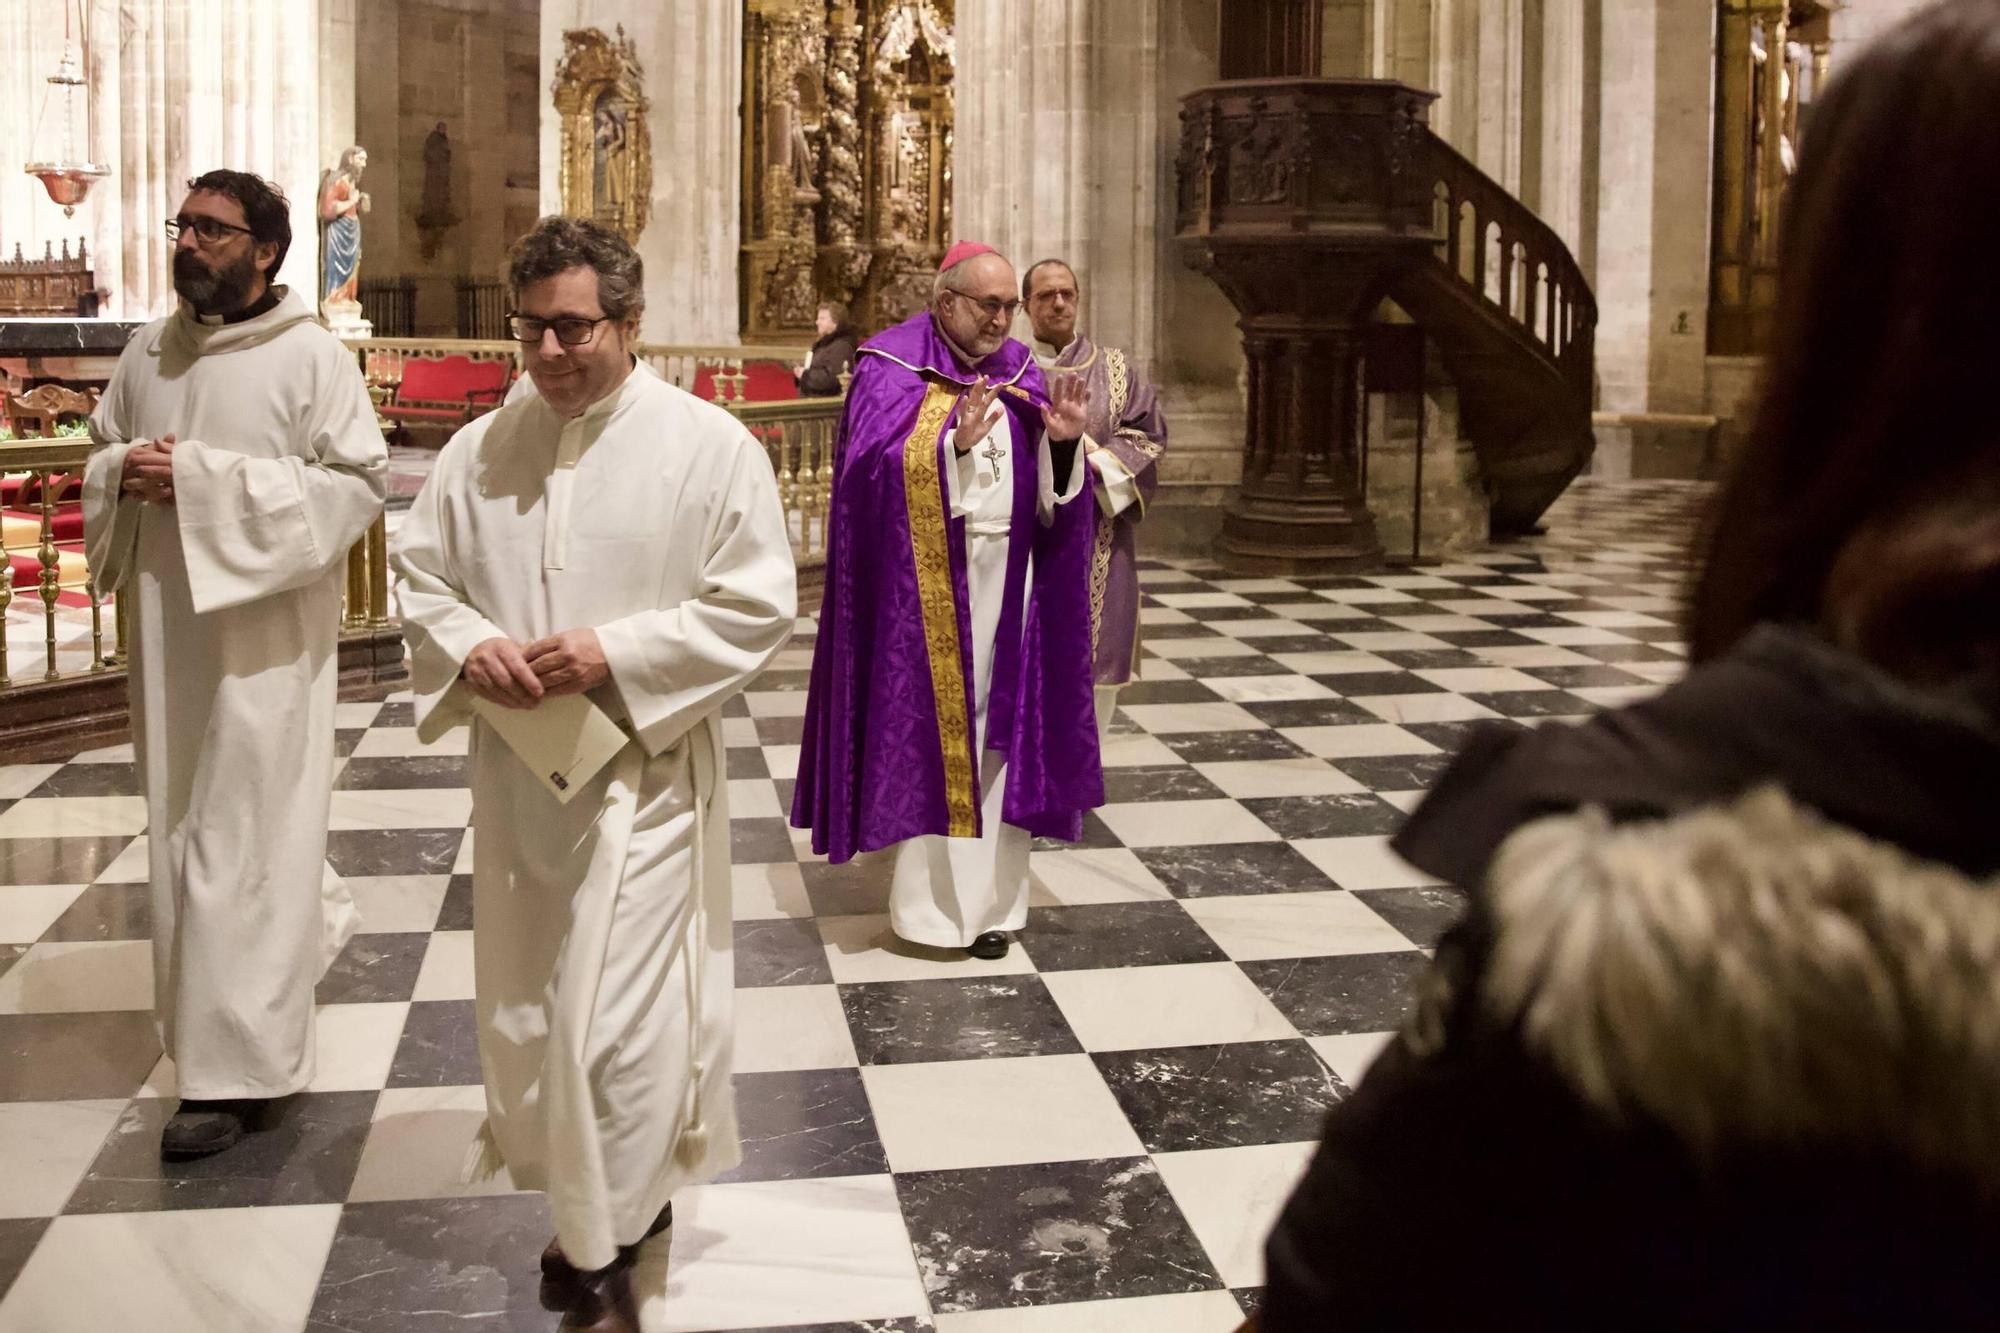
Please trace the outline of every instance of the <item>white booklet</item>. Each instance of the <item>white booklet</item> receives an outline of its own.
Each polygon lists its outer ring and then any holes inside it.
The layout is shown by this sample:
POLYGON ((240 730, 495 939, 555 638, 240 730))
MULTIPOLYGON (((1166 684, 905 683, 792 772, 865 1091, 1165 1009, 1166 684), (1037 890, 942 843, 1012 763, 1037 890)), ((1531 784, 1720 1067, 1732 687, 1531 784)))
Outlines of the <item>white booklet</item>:
POLYGON ((490 725, 558 801, 565 804, 632 739, 584 694, 545 697, 534 709, 520 710, 494 704, 474 694, 471 706, 490 725))

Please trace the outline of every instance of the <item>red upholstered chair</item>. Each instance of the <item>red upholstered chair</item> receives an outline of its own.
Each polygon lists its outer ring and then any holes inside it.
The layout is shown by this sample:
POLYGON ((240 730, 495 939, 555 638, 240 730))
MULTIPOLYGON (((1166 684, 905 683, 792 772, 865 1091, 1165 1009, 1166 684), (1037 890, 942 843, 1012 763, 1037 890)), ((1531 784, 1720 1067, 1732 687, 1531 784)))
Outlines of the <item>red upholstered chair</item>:
POLYGON ((382 415, 400 425, 427 424, 454 429, 501 404, 516 372, 513 361, 501 359, 473 359, 460 353, 440 358, 412 358, 405 360, 393 400, 379 408, 382 415))

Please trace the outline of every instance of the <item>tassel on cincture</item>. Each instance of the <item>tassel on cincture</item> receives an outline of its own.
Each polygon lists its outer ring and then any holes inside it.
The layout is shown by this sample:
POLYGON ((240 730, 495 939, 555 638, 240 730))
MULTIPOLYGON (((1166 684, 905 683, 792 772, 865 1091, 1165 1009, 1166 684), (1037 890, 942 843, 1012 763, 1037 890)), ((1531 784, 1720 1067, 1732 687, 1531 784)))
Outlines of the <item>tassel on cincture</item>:
POLYGON ((504 1168, 505 1164, 493 1134, 490 1120, 483 1120, 479 1131, 466 1150, 461 1173, 461 1183, 468 1185, 480 1184, 497 1176, 504 1168))

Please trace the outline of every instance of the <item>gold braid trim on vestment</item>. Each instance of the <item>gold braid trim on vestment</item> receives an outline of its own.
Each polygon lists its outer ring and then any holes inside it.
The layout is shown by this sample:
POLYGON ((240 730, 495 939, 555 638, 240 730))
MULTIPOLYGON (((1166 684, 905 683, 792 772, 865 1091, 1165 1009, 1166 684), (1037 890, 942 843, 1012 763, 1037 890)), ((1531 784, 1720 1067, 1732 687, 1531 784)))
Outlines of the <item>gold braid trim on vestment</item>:
POLYGON ((904 467, 908 520, 936 710, 939 741, 944 768, 949 837, 977 837, 977 827, 970 731, 947 527, 939 473, 939 437, 960 396, 953 388, 934 382, 928 384, 913 428, 904 445, 904 467))
POLYGON ((1094 662, 1100 640, 1113 544, 1115 519, 1101 510, 1096 511, 1096 521, 1090 578, 1091 638, 1094 662))

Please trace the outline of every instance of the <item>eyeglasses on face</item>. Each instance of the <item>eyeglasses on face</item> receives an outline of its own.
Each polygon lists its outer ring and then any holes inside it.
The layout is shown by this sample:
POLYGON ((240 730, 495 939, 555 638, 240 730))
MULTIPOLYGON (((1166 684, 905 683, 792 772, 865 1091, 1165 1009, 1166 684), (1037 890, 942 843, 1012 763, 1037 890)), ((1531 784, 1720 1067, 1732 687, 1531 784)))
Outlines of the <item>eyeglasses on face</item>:
POLYGON ((200 245, 207 246, 220 242, 232 233, 254 235, 252 228, 230 224, 207 215, 193 216, 182 214, 165 221, 164 227, 170 242, 177 243, 184 231, 191 231, 200 245))
POLYGON ((949 293, 960 300, 970 304, 979 310, 986 319, 992 319, 1004 315, 1011 320, 1018 312, 1023 304, 1018 300, 1004 300, 997 298, 978 299, 962 292, 948 288, 949 293))
POLYGON ((514 312, 509 314, 508 321, 511 336, 524 344, 540 344, 546 330, 553 329, 560 344, 571 347, 583 345, 591 341, 598 325, 616 318, 608 315, 595 318, 567 317, 546 320, 514 312))

